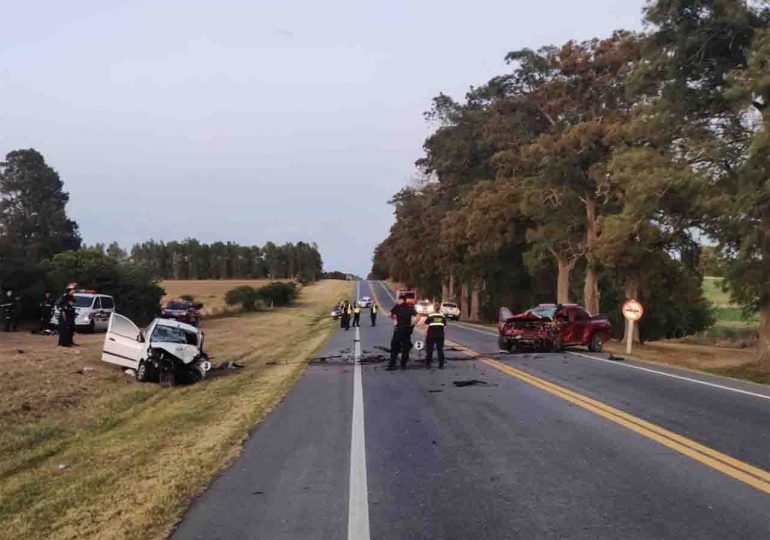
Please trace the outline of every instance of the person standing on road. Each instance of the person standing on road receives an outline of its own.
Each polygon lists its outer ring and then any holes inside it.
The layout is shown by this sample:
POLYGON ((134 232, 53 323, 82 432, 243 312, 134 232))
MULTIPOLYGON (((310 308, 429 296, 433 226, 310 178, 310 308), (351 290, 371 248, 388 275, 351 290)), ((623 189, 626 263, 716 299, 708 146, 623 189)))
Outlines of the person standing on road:
POLYGON ((360 323, 361 307, 358 301, 354 304, 353 311, 353 327, 360 327, 360 323))
POLYGON ((370 311, 371 325, 372 327, 376 326, 376 321, 378 308, 376 302, 373 302, 371 305, 370 311))
POLYGON ((439 369, 444 369, 444 343, 447 320, 446 316, 439 312, 433 310, 427 317, 425 323, 428 327, 426 335, 426 367, 430 368, 431 366, 434 348, 436 349, 439 365, 439 369))
POLYGON ((41 333, 48 330, 53 310, 53 301, 50 292, 46 292, 43 299, 40 304, 39 309, 39 332, 41 333))
POLYGON ((345 300, 342 306, 341 327, 348 331, 350 327, 350 322, 352 310, 349 300, 345 300))
POLYGON ((399 353, 401 354, 400 368, 405 371, 409 357, 409 353, 412 346, 411 337, 414 325, 421 319, 417 313, 414 306, 406 303, 406 297, 402 295, 398 299, 398 304, 390 311, 390 318, 394 320, 395 325, 391 345, 391 353, 390 360, 387 370, 391 371, 396 369, 396 359, 399 353), (417 319, 413 323, 413 316, 417 319))
POLYGON ((68 287, 66 293, 57 301, 56 306, 58 310, 58 316, 59 346, 68 347, 74 346, 75 317, 76 313, 73 305, 74 299, 74 287, 68 287))

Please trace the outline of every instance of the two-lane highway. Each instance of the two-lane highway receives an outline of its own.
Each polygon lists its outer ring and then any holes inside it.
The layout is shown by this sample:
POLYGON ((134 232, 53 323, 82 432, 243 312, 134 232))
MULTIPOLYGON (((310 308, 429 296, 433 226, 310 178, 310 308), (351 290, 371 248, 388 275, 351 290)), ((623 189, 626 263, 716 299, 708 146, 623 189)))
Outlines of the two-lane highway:
POLYGON ((767 388, 688 372, 629 363, 621 365, 571 353, 518 355, 498 354, 494 332, 458 324, 450 325, 449 338, 478 359, 450 351, 446 370, 428 370, 413 361, 408 371, 385 372, 380 347, 388 347, 392 328, 385 315, 393 302, 392 292, 380 282, 359 282, 353 295, 376 297, 382 309, 376 328, 364 313, 360 330, 337 330, 321 355, 332 360, 312 363, 284 400, 253 432, 241 455, 194 504, 174 535, 179 538, 459 538, 770 538, 770 473, 770 436, 766 427, 770 418, 770 393, 767 388), (487 384, 457 387, 454 381, 481 380, 487 384))

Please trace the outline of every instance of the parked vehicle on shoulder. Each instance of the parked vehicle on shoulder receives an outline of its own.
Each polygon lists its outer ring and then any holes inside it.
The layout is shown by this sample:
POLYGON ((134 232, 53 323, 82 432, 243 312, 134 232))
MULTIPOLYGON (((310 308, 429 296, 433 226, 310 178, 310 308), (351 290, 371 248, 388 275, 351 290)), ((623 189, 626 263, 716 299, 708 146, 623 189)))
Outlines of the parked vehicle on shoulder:
MULTIPOLYGON (((112 296, 97 293, 92 290, 79 290, 74 293, 75 325, 77 331, 81 332, 85 331, 92 332, 99 330, 107 330, 111 314, 115 311, 115 304, 112 296)), ((53 326, 58 326, 59 318, 59 310, 55 307, 52 311, 52 316, 49 322, 53 326)))
POLYGON ((135 377, 139 382, 156 381, 167 386, 176 382, 196 382, 202 380, 211 368, 208 356, 203 350, 204 336, 197 327, 174 320, 159 318, 154 319, 143 332, 131 320, 114 312, 110 318, 102 353, 102 361, 135 370, 135 377))
POLYGON ((330 316, 335 320, 339 319, 342 315, 343 311, 342 305, 340 304, 336 304, 331 311, 330 316))
POLYGON ((435 311, 435 306, 433 302, 427 299, 416 302, 415 309, 418 315, 427 315, 435 311))
POLYGON ((460 320, 461 312, 460 307, 456 303, 450 302, 442 302, 439 309, 440 313, 444 315, 447 319, 456 320, 460 320))
POLYGON ((559 351, 568 346, 586 346, 591 352, 601 352, 605 341, 610 339, 612 333, 611 324, 603 315, 592 316, 582 307, 576 304, 542 304, 515 316, 507 307, 501 308, 498 324, 498 343, 501 348, 510 352, 514 350, 532 350, 559 351))
POLYGON ((195 304, 192 302, 181 300, 171 300, 161 309, 161 318, 177 320, 177 321, 195 326, 199 326, 201 317, 200 313, 195 304))

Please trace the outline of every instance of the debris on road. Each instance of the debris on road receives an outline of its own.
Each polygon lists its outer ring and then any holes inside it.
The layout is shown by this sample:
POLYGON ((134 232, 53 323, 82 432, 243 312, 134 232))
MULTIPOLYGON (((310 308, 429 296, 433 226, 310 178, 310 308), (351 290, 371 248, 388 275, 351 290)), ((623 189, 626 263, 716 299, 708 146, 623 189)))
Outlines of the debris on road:
POLYGON ((95 371, 95 369, 96 368, 92 367, 85 366, 80 369, 75 371, 75 373, 80 374, 84 374, 88 372, 95 371))
POLYGON ((67 468, 67 464, 63 464, 63 463, 58 465, 58 470, 63 470, 67 468))
POLYGON ((623 357, 613 355, 615 354, 610 353, 608 359, 608 360, 615 361, 623 361, 626 359, 623 357))
POLYGON ((439 393, 444 391, 440 389, 439 389, 432 389, 427 392, 432 393, 439 393))
POLYGON ((457 387, 464 387, 478 385, 491 386, 487 382, 480 380, 474 379, 469 380, 463 380, 453 381, 453 384, 457 387))

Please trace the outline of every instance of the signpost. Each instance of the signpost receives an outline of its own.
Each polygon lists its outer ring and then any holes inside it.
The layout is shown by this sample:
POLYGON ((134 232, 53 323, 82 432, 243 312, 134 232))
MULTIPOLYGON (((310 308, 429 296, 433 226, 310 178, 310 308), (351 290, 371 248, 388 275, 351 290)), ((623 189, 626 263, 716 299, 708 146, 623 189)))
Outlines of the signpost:
POLYGON ((635 323, 642 318, 644 311, 642 304, 638 301, 634 299, 630 299, 625 302, 622 308, 622 312, 626 320, 626 354, 631 354, 634 334, 635 323))

